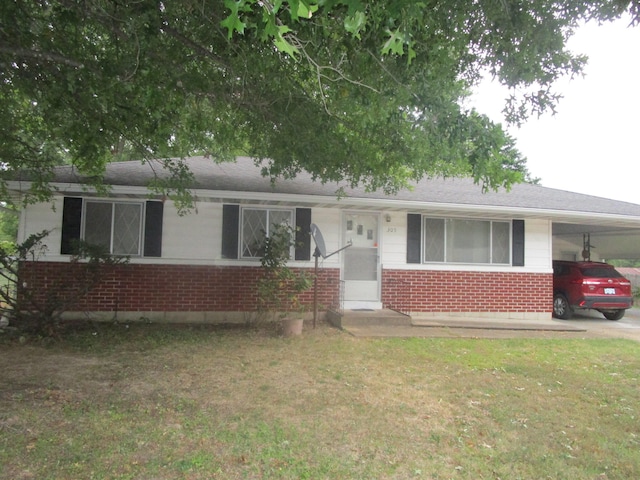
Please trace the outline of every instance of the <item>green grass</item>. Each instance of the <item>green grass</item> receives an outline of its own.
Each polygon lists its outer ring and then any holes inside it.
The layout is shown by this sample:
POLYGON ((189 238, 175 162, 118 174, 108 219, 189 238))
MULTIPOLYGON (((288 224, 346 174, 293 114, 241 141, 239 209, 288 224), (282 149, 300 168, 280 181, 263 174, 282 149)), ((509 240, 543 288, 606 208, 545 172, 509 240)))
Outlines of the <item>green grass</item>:
POLYGON ((188 479, 409 478, 446 479, 640 479, 639 405, 640 343, 622 340, 357 339, 324 325, 298 339, 282 339, 270 331, 225 328, 103 324, 70 332, 63 341, 45 345, 4 341, 0 347, 0 478, 188 479))

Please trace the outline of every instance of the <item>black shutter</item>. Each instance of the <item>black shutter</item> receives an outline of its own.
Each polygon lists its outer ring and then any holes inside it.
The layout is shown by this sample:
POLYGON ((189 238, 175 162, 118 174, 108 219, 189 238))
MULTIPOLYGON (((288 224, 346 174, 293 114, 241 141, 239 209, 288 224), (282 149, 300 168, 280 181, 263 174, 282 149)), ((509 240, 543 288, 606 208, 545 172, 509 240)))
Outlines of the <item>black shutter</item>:
POLYGON ((238 258, 239 226, 239 220, 240 212, 239 205, 223 205, 222 238, 222 258, 234 259, 238 258))
POLYGON ((524 220, 512 220, 512 266, 525 266, 525 224, 524 220))
POLYGON ((296 236, 295 260, 310 260, 311 256, 311 237, 310 233, 311 219, 311 208, 296 208, 296 225, 297 229, 296 236))
POLYGON ((61 245, 60 254, 70 254, 74 253, 74 242, 80 239, 81 229, 82 206, 83 202, 82 198, 74 197, 65 197, 63 207, 61 245))
POLYGON ((163 217, 163 203, 159 201, 147 201, 146 204, 145 225, 144 236, 144 251, 143 255, 146 257, 161 257, 162 245, 163 217))
POLYGON ((422 216, 419 214, 407 214, 407 263, 421 263, 421 242, 422 216))

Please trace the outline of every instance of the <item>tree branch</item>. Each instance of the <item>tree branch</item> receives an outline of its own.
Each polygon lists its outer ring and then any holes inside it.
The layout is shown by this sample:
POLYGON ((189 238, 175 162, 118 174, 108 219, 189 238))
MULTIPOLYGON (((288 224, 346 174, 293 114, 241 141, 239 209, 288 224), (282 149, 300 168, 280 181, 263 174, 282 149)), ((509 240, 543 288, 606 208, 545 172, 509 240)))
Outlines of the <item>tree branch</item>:
POLYGON ((203 46, 187 37, 177 30, 170 26, 167 22, 163 22, 161 29, 167 34, 178 40, 182 44, 192 49, 197 53, 204 57, 214 61, 215 63, 228 69, 230 66, 224 62, 221 58, 203 46))
POLYGON ((56 53, 50 52, 44 52, 16 47, 12 47, 5 44, 0 44, 0 53, 6 53, 15 57, 28 58, 32 58, 37 60, 41 60, 52 63, 57 63, 62 64, 76 68, 83 68, 83 63, 77 61, 56 53))

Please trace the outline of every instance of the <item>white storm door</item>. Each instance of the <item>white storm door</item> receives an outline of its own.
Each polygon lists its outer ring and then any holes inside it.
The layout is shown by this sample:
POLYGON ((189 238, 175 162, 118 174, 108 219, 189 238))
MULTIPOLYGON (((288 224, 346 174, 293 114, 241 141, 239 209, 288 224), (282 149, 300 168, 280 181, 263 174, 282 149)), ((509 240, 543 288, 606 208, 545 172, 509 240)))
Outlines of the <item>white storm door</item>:
POLYGON ((345 213, 343 227, 345 244, 352 242, 351 247, 344 249, 343 262, 344 301, 378 302, 380 298, 380 278, 378 214, 362 213, 345 213))

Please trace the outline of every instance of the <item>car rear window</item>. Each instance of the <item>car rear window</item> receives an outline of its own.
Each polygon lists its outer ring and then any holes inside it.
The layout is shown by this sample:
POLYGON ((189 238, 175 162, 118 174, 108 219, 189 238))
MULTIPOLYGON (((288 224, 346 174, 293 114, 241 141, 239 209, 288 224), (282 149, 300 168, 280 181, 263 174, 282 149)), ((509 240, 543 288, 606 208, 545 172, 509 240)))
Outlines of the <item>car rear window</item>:
POLYGON ((599 267, 590 267, 581 269, 582 275, 586 277, 599 278, 619 278, 623 276, 617 271, 613 268, 599 267))

